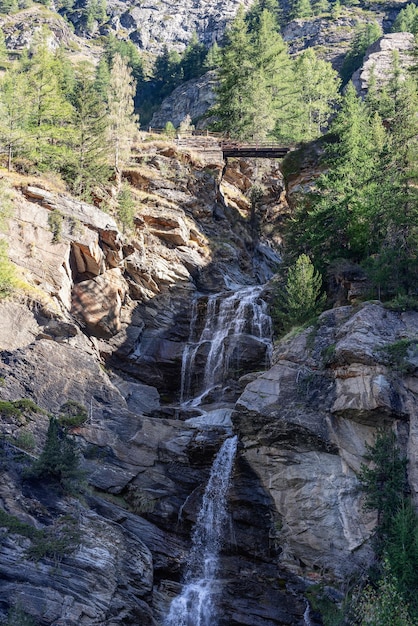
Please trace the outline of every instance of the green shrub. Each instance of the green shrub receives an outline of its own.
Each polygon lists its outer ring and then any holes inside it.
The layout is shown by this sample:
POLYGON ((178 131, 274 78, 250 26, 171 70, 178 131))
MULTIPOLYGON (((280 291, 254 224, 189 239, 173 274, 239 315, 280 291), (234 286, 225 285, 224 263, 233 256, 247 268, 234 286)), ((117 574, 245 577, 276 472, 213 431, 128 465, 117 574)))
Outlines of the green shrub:
POLYGON ((12 403, 14 406, 22 411, 27 411, 35 413, 40 413, 44 412, 34 401, 28 398, 24 398, 17 400, 12 403))
POLYGON ((15 287, 16 281, 16 272, 15 267, 8 257, 7 247, 7 243, 1 239, 0 244, 0 298, 6 297, 12 293, 15 287))
POLYGON ((418 351, 418 340, 404 338, 385 346, 380 349, 380 353, 383 354, 386 362, 391 368, 403 374, 413 373, 415 370, 415 365, 407 360, 408 355, 417 355, 418 351))
POLYGON ((20 418, 22 414, 21 410, 16 406, 15 406, 14 402, 8 401, 0 400, 0 415, 3 417, 12 418, 12 417, 16 418, 20 418))
POLYGON ((389 301, 384 304, 384 307, 390 310, 397 312, 404 312, 409 310, 413 310, 418 311, 418 298, 414 296, 404 295, 397 295, 396 297, 389 301))
POLYGON ((75 401, 70 400, 65 403, 61 406, 58 421, 60 425, 66 428, 70 428, 77 427, 81 425, 87 421, 88 417, 88 412, 85 406, 75 401))
POLYGON ((55 243, 60 243, 62 236, 63 223, 64 217, 58 209, 54 209, 49 213, 48 218, 48 224, 51 231, 53 235, 52 242, 55 243))
POLYGON ((124 232, 127 231, 132 230, 134 226, 134 219, 136 211, 136 206, 129 184, 124 183, 118 196, 118 211, 117 209, 118 218, 122 224, 124 232))
POLYGON ((5 626, 37 626, 37 622, 33 619, 31 615, 24 611, 24 609, 18 604, 17 604, 9 609, 8 616, 5 626))
POLYGON ((80 542, 80 534, 76 520, 70 516, 63 516, 57 519, 53 525, 44 529, 38 529, 31 525, 22 521, 0 508, 0 527, 7 528, 10 533, 23 536, 31 540, 31 546, 27 549, 26 554, 29 559, 38 560, 45 557, 51 558, 55 560, 59 559, 75 550, 80 542))
POLYGON ((35 449, 36 445, 35 437, 32 432, 28 431, 20 431, 15 439, 15 445, 20 448, 29 452, 35 449))

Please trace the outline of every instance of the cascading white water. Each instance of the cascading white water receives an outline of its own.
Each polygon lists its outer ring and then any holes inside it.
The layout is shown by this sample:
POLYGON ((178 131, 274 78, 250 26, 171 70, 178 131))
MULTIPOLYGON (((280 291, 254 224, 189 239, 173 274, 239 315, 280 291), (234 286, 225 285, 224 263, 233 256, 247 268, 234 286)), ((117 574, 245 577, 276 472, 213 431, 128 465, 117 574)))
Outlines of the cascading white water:
POLYGON ((307 626, 313 626, 310 617, 310 606, 309 602, 307 602, 303 618, 304 618, 304 625, 307 626))
POLYGON ((243 288, 236 291, 213 295, 208 297, 207 301, 205 322, 200 336, 196 337, 196 332, 198 308, 195 302, 192 312, 189 340, 183 353, 181 376, 181 404, 190 398, 196 358, 203 346, 207 343, 207 353, 202 383, 201 396, 216 385, 224 380, 231 366, 231 361, 234 354, 236 360, 235 367, 239 369, 239 356, 235 355, 237 346, 243 334, 251 335, 265 344, 267 360, 270 356, 272 328, 271 319, 267 312, 267 305, 260 297, 262 286, 253 286, 243 288))
POLYGON ((216 584, 219 565, 219 559, 227 516, 227 496, 237 445, 237 436, 225 440, 214 461, 192 538, 192 547, 184 579, 184 587, 182 593, 172 601, 168 615, 165 620, 164 626, 216 626, 217 622, 216 584))

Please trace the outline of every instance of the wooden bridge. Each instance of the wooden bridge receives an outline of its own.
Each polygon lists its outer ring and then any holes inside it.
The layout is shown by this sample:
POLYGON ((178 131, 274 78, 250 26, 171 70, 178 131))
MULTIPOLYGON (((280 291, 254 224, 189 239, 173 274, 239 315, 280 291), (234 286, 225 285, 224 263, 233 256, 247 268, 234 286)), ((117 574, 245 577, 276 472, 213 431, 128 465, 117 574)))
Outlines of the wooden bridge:
MULTIPOLYGON (((222 158, 225 159, 229 157, 248 158, 282 158, 288 153, 291 148, 270 142, 256 141, 250 142, 238 141, 226 138, 224 134, 211 132, 204 130, 192 130, 181 133, 179 132, 172 137, 178 147, 192 149, 201 154, 218 152, 220 157, 220 152, 222 152, 222 158)), ((166 130, 160 129, 149 128, 148 132, 151 134, 164 135, 166 130)))
POLYGON ((289 152, 290 148, 273 143, 255 142, 238 142, 226 140, 220 142, 220 144, 224 158, 230 157, 253 158, 282 158, 289 152))

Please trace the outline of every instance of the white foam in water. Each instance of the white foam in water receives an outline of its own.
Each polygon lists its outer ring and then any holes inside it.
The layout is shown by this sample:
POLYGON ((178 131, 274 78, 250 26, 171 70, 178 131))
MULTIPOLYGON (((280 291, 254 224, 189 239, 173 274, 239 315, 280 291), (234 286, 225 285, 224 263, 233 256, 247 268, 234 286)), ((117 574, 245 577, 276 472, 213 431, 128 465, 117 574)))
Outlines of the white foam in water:
POLYGON ((216 587, 220 553, 225 532, 224 531, 227 521, 227 496, 237 445, 237 436, 225 440, 214 461, 207 486, 203 498, 192 539, 192 546, 184 578, 184 585, 182 593, 172 601, 164 626, 216 626, 218 622, 217 617, 216 587))

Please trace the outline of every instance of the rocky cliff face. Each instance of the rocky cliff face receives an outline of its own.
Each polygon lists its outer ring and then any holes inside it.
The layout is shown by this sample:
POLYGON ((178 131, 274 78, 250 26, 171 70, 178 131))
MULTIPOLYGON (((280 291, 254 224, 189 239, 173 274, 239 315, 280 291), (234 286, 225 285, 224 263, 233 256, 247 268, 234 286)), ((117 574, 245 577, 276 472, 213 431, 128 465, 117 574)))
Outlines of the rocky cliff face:
POLYGON ((403 71, 407 71, 413 64, 414 36, 410 33, 401 32, 388 34, 376 41, 367 51, 361 68, 354 73, 352 79, 354 85, 359 95, 364 98, 367 93, 371 77, 376 81, 376 85, 379 87, 385 84, 391 74, 395 53, 403 71))
POLYGON ((138 44, 141 49, 153 52, 161 52, 164 45, 180 51, 185 49, 194 31, 203 43, 209 46, 222 37, 226 24, 234 18, 239 6, 243 5, 247 10, 254 0, 229 0, 225 1, 185 0, 174 4, 166 0, 157 3, 153 2, 140 3, 139 6, 129 6, 124 2, 112 0, 108 5, 108 11, 110 15, 112 27, 116 30, 123 28, 133 42, 138 44))
MULTIPOLYGON (((27 297, 0 303, 0 396, 3 402, 31 398, 40 408, 27 407, 16 413, 1 406, 1 459, 4 478, 0 492, 2 538, 0 552, 2 616, 16 603, 42 626, 161 625, 171 598, 179 592, 181 575, 190 545, 190 536, 215 452, 230 432, 230 420, 219 417, 212 427, 196 418, 196 410, 178 411, 182 355, 189 337, 193 298, 200 293, 204 299, 238 284, 250 286, 268 280, 278 260, 268 242, 280 242, 280 221, 287 208, 280 171, 266 162, 232 161, 224 171, 215 144, 197 154, 197 145, 180 147, 160 139, 143 143, 125 174, 136 194, 135 233, 123 233, 114 218, 91 205, 76 201, 44 180, 12 179, 14 212, 8 236, 11 257, 20 268, 27 297), (57 415, 66 400, 78 401, 88 409, 88 421, 70 432, 80 445, 88 489, 80 499, 54 490, 52 483, 27 478, 24 470, 32 460, 20 447, 31 436, 33 456, 42 450, 50 412, 57 415), (253 222, 247 194, 253 184, 262 182, 264 193, 253 222), (59 233, 50 217, 60 218, 59 233)), ((367 564, 371 556, 369 538, 376 520, 362 510, 362 495, 356 474, 378 427, 384 424, 394 429, 409 460, 409 475, 415 499, 418 481, 416 476, 417 352, 418 313, 392 313, 373 301, 357 307, 345 306, 323 313, 317 325, 276 345, 271 366, 265 372, 265 360, 250 360, 229 380, 225 397, 240 444, 229 497, 231 518, 222 555, 221 626, 303 625, 306 604, 302 594, 306 582, 322 580, 335 585, 367 564)), ((211 410, 217 412, 220 396, 213 393, 211 410)))

